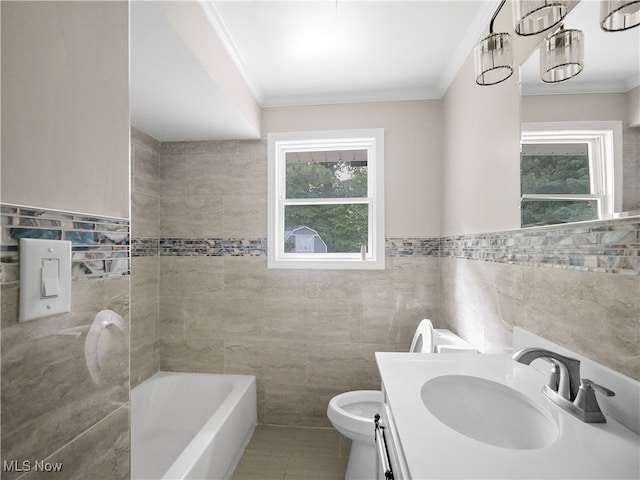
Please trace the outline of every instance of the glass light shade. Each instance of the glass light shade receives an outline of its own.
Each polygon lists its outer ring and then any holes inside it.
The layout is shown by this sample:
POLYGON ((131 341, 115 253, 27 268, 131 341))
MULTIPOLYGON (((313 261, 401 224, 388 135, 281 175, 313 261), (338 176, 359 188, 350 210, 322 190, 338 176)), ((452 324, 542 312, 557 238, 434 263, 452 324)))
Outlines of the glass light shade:
POLYGON ((640 25, 640 0, 601 0, 601 26, 604 31, 619 31, 628 29, 640 25))
POLYGON ((562 28, 557 32, 548 36, 544 41, 540 50, 540 72, 542 81, 548 83, 554 83, 563 81, 572 78, 582 71, 584 64, 584 50, 583 31, 572 29, 566 30, 562 28))
POLYGON ((516 33, 523 36, 532 35, 542 32, 558 24, 566 15, 568 11, 567 2, 560 0, 515 0, 512 5, 514 28, 516 33))
POLYGON ((502 82, 511 76, 513 72, 513 56, 511 46, 511 40, 508 33, 491 33, 477 44, 474 51, 476 84, 481 85, 493 85, 502 82))

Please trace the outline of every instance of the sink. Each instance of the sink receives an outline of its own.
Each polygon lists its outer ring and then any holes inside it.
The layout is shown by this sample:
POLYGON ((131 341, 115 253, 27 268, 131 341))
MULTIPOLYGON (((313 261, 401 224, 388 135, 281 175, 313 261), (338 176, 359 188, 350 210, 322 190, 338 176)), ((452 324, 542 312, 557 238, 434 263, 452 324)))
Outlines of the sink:
POLYGON ((552 444, 558 437, 558 427, 554 420, 525 395, 505 385, 479 377, 464 375, 442 375, 425 382, 421 390, 422 401, 430 413, 450 428, 475 440, 499 447, 514 449, 537 449, 552 444))

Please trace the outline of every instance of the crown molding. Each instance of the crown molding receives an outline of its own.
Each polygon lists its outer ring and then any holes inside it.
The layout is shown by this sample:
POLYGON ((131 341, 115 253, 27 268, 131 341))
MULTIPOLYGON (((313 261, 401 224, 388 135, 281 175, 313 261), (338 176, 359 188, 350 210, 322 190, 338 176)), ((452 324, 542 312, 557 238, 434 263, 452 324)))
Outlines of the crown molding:
POLYGON ((231 58, 257 101, 261 105, 263 105, 265 98, 263 91, 250 76, 248 67, 240 49, 234 40, 219 10, 213 1, 201 0, 197 1, 222 42, 231 58))

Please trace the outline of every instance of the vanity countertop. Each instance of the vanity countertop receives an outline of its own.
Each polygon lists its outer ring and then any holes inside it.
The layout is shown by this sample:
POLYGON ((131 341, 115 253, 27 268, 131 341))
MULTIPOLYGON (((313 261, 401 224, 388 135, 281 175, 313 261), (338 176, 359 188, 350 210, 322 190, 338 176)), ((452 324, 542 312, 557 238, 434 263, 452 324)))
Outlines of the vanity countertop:
POLYGON ((569 478, 640 479, 640 437, 608 416, 607 423, 599 424, 584 423, 548 400, 541 391, 547 380, 545 376, 530 366, 513 361, 510 355, 496 354, 471 355, 449 354, 383 353, 376 353, 376 359, 381 375, 385 399, 393 417, 394 434, 399 438, 410 477, 415 480, 451 478, 569 478), (505 385, 523 394, 557 426, 557 435, 552 442, 540 448, 526 449, 513 449, 496 446, 470 438, 445 425, 426 408, 422 399, 422 387, 427 381, 444 375, 462 375, 482 378, 505 385))

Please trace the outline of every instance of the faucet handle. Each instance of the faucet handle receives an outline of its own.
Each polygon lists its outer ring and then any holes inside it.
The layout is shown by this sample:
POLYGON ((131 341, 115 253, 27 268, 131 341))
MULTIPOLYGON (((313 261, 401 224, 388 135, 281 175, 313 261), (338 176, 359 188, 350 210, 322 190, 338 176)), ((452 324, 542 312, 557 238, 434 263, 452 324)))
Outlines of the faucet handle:
POLYGON ((583 378, 585 379, 581 379, 581 387, 585 387, 587 390, 590 387, 609 397, 615 396, 615 392, 603 386, 596 383, 589 379, 583 378))
POLYGON ((615 396, 615 392, 594 382, 589 379, 581 379, 578 393, 574 402, 575 407, 582 412, 585 420, 590 423, 605 423, 606 420, 599 406, 595 393, 596 390, 601 393, 610 397, 615 396))

